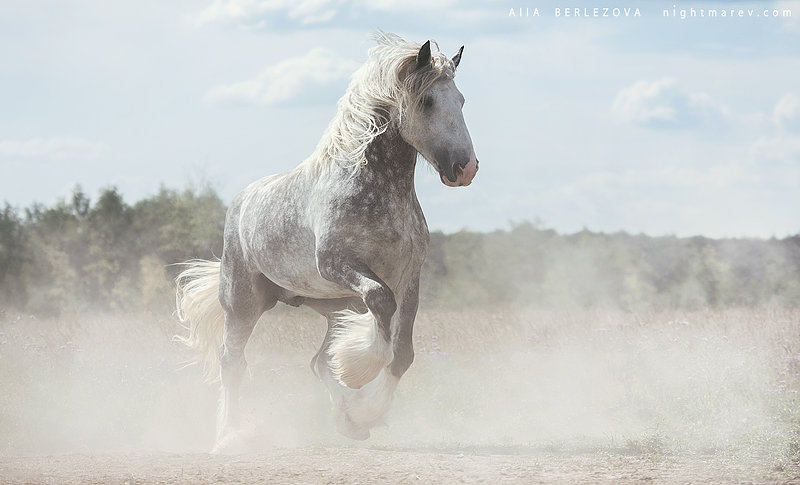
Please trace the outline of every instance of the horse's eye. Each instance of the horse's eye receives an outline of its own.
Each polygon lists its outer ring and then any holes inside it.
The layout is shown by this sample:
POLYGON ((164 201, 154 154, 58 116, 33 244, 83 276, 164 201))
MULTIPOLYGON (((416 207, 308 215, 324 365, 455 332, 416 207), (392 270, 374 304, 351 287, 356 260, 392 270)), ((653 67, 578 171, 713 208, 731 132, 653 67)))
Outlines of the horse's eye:
POLYGON ((424 96, 422 102, 424 108, 430 108, 433 106, 434 102, 433 98, 430 96, 424 96))

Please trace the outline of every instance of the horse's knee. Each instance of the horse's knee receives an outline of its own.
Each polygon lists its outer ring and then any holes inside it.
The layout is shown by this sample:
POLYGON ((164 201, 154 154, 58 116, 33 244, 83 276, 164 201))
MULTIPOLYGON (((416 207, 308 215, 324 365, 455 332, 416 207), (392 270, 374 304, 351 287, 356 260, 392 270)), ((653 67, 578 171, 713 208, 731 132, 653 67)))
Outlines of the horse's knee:
POLYGON ((414 351, 412 345, 399 345, 394 350, 394 358, 390 366, 390 371, 393 376, 400 378, 408 369, 414 361, 414 351))
POLYGON ((247 277, 236 274, 230 274, 233 270, 224 271, 228 268, 223 265, 223 274, 220 280, 219 299, 225 313, 230 316, 232 321, 245 322, 253 325, 264 312, 273 308, 277 303, 280 290, 276 285, 260 273, 254 273, 247 277))
POLYGON ((365 303, 372 312, 378 314, 390 317, 397 311, 397 304, 393 292, 387 287, 382 285, 369 290, 364 297, 365 303))

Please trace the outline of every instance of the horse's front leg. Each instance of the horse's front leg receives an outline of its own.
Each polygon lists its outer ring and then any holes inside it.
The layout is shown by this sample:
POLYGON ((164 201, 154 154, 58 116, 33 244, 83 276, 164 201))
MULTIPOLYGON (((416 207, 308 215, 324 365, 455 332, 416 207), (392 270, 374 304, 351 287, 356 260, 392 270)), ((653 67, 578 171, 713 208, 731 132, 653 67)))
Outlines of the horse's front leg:
POLYGON ((396 379, 400 379, 413 362, 414 358, 413 339, 413 329, 419 302, 419 274, 416 274, 413 278, 406 290, 401 300, 401 303, 396 316, 392 334, 393 354, 394 357, 389 368, 391 375, 396 379))
MULTIPOLYGON (((419 277, 417 274, 399 296, 398 307, 391 326, 392 335, 393 359, 390 365, 379 373, 377 377, 357 391, 347 389, 341 395, 341 413, 337 415, 337 424, 340 432, 351 437, 369 437, 369 429, 381 422, 383 417, 389 409, 393 399, 394 392, 401 377, 407 371, 414 359, 413 340, 413 326, 418 306, 419 294, 419 277)), ((335 390, 331 388, 331 395, 335 397, 335 390)))
POLYGON ((328 350, 332 340, 332 331, 336 322, 332 313, 327 313, 329 320, 329 327, 322 346, 312 362, 313 370, 327 386, 334 408, 334 418, 338 431, 349 438, 362 440, 370 437, 370 429, 379 424, 390 407, 396 387, 400 378, 410 366, 414 358, 413 343, 413 325, 417 310, 419 281, 417 276, 410 284, 409 288, 402 293, 391 327, 392 341, 394 358, 389 366, 381 370, 375 378, 357 390, 342 385, 332 374, 329 363, 331 357, 328 350))
POLYGON ((354 292, 360 296, 367 308, 367 312, 362 314, 347 310, 336 314, 331 337, 331 341, 327 351, 330 357, 329 365, 334 377, 345 386, 355 389, 359 389, 372 380, 393 360, 391 325, 392 318, 397 309, 397 302, 391 289, 351 250, 319 248, 316 253, 317 267, 322 277, 354 292))

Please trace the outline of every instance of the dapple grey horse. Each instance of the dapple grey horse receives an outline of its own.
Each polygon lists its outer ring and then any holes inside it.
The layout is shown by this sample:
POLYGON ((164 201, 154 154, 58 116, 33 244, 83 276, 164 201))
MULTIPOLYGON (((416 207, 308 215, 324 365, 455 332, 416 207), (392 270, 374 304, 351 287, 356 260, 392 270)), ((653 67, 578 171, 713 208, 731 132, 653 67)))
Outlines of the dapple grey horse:
POLYGON ((234 199, 227 212, 221 261, 190 260, 178 278, 177 313, 190 332, 184 341, 204 354, 209 374, 222 380, 217 429, 217 446, 237 424, 238 391, 246 365, 244 348, 260 316, 278 303, 309 306, 328 318, 328 331, 310 366, 325 383, 334 404, 337 428, 345 436, 364 440, 388 409, 397 383, 413 361, 412 329, 418 306, 420 272, 429 242, 428 228, 415 192, 414 175, 418 153, 432 165, 446 186, 469 186, 479 167, 462 112, 464 98, 453 81, 464 47, 452 59, 431 48, 430 40, 420 46, 379 30, 365 65, 356 71, 334 117, 313 154, 292 171, 264 178, 248 186, 234 199))

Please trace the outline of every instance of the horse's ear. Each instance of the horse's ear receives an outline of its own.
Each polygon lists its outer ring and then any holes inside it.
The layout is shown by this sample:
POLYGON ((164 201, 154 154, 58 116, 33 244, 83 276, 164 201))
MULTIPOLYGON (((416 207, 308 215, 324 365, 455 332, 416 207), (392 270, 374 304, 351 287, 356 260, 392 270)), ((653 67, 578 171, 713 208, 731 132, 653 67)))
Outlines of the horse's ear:
POLYGON ((430 64, 431 56, 430 41, 426 41, 422 46, 419 51, 417 55, 416 69, 424 67, 430 64))
POLYGON ((454 67, 457 68, 460 62, 461 58, 464 48, 464 46, 461 46, 461 47, 456 55, 452 58, 452 62, 454 63, 454 67))

